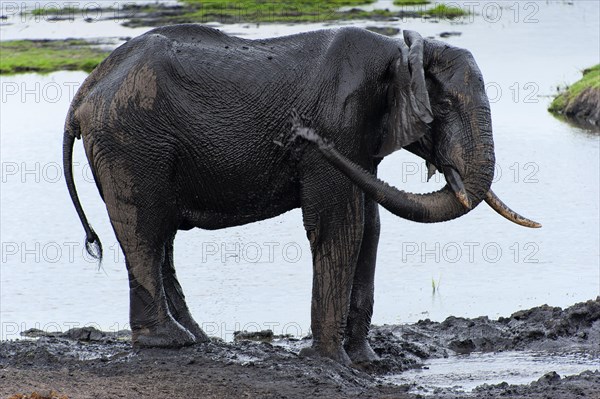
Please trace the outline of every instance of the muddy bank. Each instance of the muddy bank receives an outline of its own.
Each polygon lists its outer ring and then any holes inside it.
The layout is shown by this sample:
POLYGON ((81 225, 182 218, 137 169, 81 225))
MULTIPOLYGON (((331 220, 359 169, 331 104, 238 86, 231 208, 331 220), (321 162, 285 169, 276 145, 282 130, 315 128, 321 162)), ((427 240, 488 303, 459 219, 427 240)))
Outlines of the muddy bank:
POLYGON ((405 388, 379 385, 376 378, 354 369, 344 367, 326 359, 301 359, 295 354, 283 348, 266 343, 242 342, 231 344, 218 341, 179 350, 146 350, 138 352, 130 350, 128 343, 118 343, 109 339, 101 343, 77 342, 62 338, 50 338, 46 337, 34 342, 2 343, 0 377, 0 397, 5 398, 17 393, 48 392, 52 391, 70 398, 107 398, 130 397, 159 398, 175 397, 232 398, 255 397, 265 398, 346 397, 350 398, 369 397, 404 397, 405 388))
MULTIPOLYGON (((561 353, 582 353, 600 360, 600 298, 564 309, 545 306, 515 313, 510 317, 493 320, 486 318, 467 319, 451 317, 440 324, 425 320, 413 325, 374 327, 370 337, 371 344, 382 359, 371 365, 353 368, 343 367, 327 359, 298 357, 299 349, 310 344, 310 339, 297 340, 286 337, 273 337, 270 333, 238 334, 239 341, 230 344, 214 338, 210 343, 177 350, 151 350, 133 351, 129 346, 129 332, 103 333, 91 328, 72 330, 64 334, 50 334, 37 331, 28 332, 29 339, 0 343, 0 397, 5 398, 16 394, 51 393, 69 398, 120 397, 197 397, 199 391, 207 398, 271 397, 286 398, 320 397, 337 398, 415 398, 419 396, 407 392, 416 387, 409 385, 391 385, 383 379, 387 375, 422 366, 427 359, 444 357, 458 353, 495 352, 510 350, 561 353)), ((600 372, 590 371, 574 376, 562 377, 551 371, 530 385, 484 385, 475 389, 469 397, 480 398, 504 397, 509 398, 563 398, 600 397, 600 372)), ((459 398, 467 395, 448 389, 438 389, 434 396, 441 398, 459 398)))
POLYGON ((379 342, 379 337, 385 337, 380 341, 389 342, 392 336, 401 342, 422 348, 420 354, 422 358, 442 356, 446 356, 448 351, 460 354, 468 354, 474 352, 494 352, 514 350, 565 352, 582 352, 591 353, 600 358, 600 299, 577 304, 564 310, 558 307, 542 306, 527 310, 517 312, 509 317, 492 320, 486 317, 470 319, 451 317, 440 323, 424 320, 412 325, 384 326, 376 328, 372 337, 375 347, 379 342))

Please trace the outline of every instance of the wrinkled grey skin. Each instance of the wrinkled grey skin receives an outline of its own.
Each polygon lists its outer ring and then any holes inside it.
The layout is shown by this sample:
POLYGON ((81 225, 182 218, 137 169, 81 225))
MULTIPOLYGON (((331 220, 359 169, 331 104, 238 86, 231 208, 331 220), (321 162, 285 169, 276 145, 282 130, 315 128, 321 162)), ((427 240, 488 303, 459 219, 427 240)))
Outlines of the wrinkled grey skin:
POLYGON ((377 201, 401 217, 420 222, 439 222, 462 216, 486 197, 493 177, 494 159, 490 112, 480 72, 470 52, 405 31, 405 39, 392 39, 357 28, 326 30, 258 41, 227 36, 219 31, 196 25, 179 25, 155 29, 117 48, 86 80, 73 101, 66 120, 64 143, 64 162, 69 191, 84 226, 90 251, 101 257, 100 241, 89 225, 76 194, 71 171, 73 142, 82 137, 93 174, 125 257, 130 285, 130 319, 135 347, 178 347, 208 340, 190 314, 173 265, 173 240, 177 231, 194 228, 217 229, 268 219, 300 206, 313 257, 312 348, 303 353, 324 355, 344 364, 367 362, 377 358, 366 340, 373 307, 373 281, 380 227, 377 201), (450 185, 435 193, 425 195, 386 193, 372 182, 382 157, 405 146, 445 173, 450 185), (291 110, 298 112, 297 118, 334 146, 348 163, 336 164, 311 146, 293 140, 291 110), (365 174, 352 177, 354 166, 365 174))

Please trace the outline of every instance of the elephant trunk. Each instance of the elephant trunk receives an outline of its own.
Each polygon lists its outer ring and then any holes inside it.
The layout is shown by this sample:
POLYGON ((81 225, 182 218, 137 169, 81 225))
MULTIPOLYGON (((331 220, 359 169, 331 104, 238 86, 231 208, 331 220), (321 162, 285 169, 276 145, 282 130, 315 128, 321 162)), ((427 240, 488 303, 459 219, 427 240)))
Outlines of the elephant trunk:
POLYGON ((457 122, 448 124, 449 133, 442 131, 442 135, 456 140, 445 144, 442 136, 442 144, 435 149, 436 153, 434 162, 439 164, 438 169, 444 173, 448 186, 462 207, 458 206, 451 198, 446 198, 439 202, 436 208, 437 214, 429 218, 436 220, 442 219, 449 220, 467 213, 485 199, 493 180, 495 163, 494 146, 491 127, 492 126, 490 109, 487 103, 475 105, 468 110, 461 109, 458 113, 457 122))
POLYGON ((409 193, 390 186, 340 154, 332 145, 324 140, 313 130, 295 123, 293 129, 296 135, 315 144, 326 160, 343 173, 369 196, 389 211, 397 216, 410 220, 423 223, 433 223, 451 220, 464 215, 484 200, 506 219, 523 226, 536 228, 540 225, 517 214, 500 201, 490 189, 493 178, 495 160, 493 146, 489 108, 481 108, 471 111, 471 117, 461 118, 468 126, 464 126, 465 134, 471 137, 462 143, 466 146, 465 162, 461 167, 464 178, 457 171, 457 167, 450 164, 438 165, 444 173, 448 184, 438 191, 426 194, 409 193))
POLYGON ((424 194, 416 194, 403 191, 389 185, 371 174, 342 155, 329 143, 323 140, 314 130, 296 125, 294 129, 295 134, 310 142, 315 143, 322 154, 330 163, 342 172, 368 195, 393 214, 406 219, 423 223, 433 223, 451 220, 461 216, 485 199, 493 178, 494 163, 493 144, 490 131, 480 131, 482 139, 475 142, 471 141, 470 147, 474 154, 471 163, 466 166, 466 174, 463 180, 453 165, 440 165, 445 174, 448 184, 440 190, 432 193, 424 194))

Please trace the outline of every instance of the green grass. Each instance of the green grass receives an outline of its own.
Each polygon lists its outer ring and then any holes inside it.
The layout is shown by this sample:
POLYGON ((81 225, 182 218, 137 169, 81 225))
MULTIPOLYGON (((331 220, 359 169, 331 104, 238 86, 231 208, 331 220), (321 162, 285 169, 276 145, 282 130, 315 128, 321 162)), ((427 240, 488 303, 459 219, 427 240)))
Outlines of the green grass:
POLYGON ((90 47, 88 42, 81 40, 59 40, 55 41, 43 40, 20 40, 16 41, 0 41, 0 74, 12 74, 30 72, 48 73, 59 70, 81 70, 89 72, 103 60, 110 53, 90 47))
POLYGON ((48 7, 50 8, 41 7, 34 8, 31 12, 31 15, 38 16, 61 15, 64 13, 70 15, 74 14, 77 9, 72 6, 68 6, 64 8, 48 7))
POLYGON ((549 111, 555 113, 559 113, 565 110, 573 100, 575 100, 586 88, 599 89, 600 91, 600 64, 584 70, 582 79, 571 85, 567 90, 560 94, 554 99, 549 108, 549 111))
MULTIPOLYGON (((206 22, 214 20, 228 22, 303 22, 346 19, 346 14, 337 12, 339 8, 347 6, 355 6, 373 3, 376 0, 329 0, 325 1, 313 0, 286 0, 278 2, 267 0, 258 1, 252 0, 239 0, 235 1, 227 0, 182 0, 194 10, 183 16, 195 22, 206 22)), ((350 18, 357 18, 362 12, 350 13, 350 18)))
MULTIPOLYGON (((394 16, 391 11, 379 9, 372 11, 355 10, 340 12, 340 7, 354 7, 373 3, 377 0, 285 0, 279 1, 265 0, 181 0, 185 6, 179 13, 165 16, 160 25, 187 22, 205 23, 215 21, 224 23, 259 22, 311 22, 360 19, 383 19, 394 16)), ((450 19, 460 17, 469 13, 460 8, 438 3, 435 7, 418 12, 422 15, 450 19)), ((72 14, 78 10, 71 8, 37 8, 32 11, 33 15, 39 16, 72 14)), ((136 21, 135 12, 150 13, 158 9, 155 4, 148 4, 140 8, 136 8, 132 18, 136 22, 130 26, 144 26, 143 17, 136 21)), ((432 0, 394 0, 394 4, 400 6, 430 4, 432 0)))
POLYGON ((450 19, 468 15, 467 11, 457 7, 449 6, 444 4, 440 4, 430 9, 422 11, 421 14, 433 17, 446 18, 450 19))
POLYGON ((430 0, 394 0, 393 4, 397 6, 412 5, 420 5, 429 4, 430 2, 430 0))
MULTIPOLYGON (((350 12, 337 12, 342 7, 352 7, 370 4, 377 0, 285 0, 281 1, 269 0, 181 0, 186 7, 179 14, 165 17, 163 24, 189 22, 196 22, 203 23, 217 21, 226 23, 245 22, 312 22, 373 17, 383 17, 392 16, 388 10, 375 10, 371 12, 358 10, 350 12)), ((78 10, 71 8, 36 8, 31 13, 37 16, 62 15, 66 13, 71 14, 78 10)), ((157 10, 156 5, 148 4, 140 8, 136 8, 132 19, 135 19, 135 12, 145 13, 157 10)), ((409 0, 421 3, 425 0, 409 0)), ((123 10, 128 10, 126 5, 123 10)))

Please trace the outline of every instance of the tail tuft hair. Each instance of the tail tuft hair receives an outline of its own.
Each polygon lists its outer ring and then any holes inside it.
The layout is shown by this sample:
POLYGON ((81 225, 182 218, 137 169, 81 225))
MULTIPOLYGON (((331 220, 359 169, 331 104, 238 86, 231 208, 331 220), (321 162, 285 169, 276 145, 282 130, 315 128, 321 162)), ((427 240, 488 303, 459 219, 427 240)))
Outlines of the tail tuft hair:
POLYGON ((88 254, 95 259, 101 264, 103 257, 103 250, 102 245, 97 235, 94 230, 91 230, 89 234, 86 236, 85 243, 85 247, 88 254))

